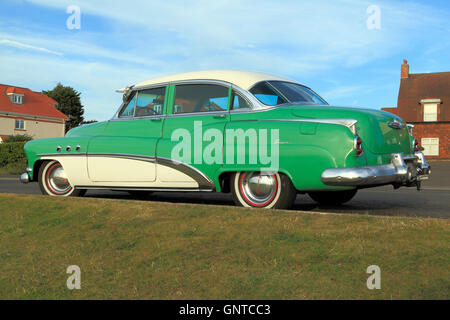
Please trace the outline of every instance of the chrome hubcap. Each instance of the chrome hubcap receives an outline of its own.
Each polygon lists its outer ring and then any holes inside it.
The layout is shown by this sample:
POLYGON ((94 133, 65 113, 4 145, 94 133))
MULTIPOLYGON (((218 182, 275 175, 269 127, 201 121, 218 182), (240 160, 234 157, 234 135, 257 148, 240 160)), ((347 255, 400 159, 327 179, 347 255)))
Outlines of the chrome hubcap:
POLYGON ((273 198, 277 190, 277 183, 275 175, 263 175, 259 172, 249 172, 244 174, 241 181, 242 190, 245 197, 253 203, 258 204, 264 204, 269 201, 273 198))
POLYGON ((71 186, 66 175, 64 170, 60 164, 54 166, 54 167, 49 170, 51 170, 48 175, 48 181, 49 185, 52 189, 58 193, 64 193, 68 192, 71 188, 71 186))

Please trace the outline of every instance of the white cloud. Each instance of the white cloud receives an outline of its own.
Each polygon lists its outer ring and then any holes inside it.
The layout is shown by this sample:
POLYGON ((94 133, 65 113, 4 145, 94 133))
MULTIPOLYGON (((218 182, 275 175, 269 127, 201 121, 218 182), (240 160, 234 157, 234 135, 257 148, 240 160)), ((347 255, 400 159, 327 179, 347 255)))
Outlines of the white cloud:
POLYGON ((33 46, 32 45, 20 42, 7 39, 0 39, 0 45, 5 45, 13 47, 22 49, 38 51, 55 55, 62 56, 62 53, 50 50, 46 48, 41 47, 33 46))

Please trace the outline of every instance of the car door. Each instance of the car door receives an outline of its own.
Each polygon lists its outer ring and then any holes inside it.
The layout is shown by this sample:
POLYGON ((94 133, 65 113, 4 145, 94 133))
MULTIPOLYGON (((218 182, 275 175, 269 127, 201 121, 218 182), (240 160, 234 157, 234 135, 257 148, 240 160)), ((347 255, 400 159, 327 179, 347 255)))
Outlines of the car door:
POLYGON ((128 185, 139 182, 154 182, 156 178, 156 147, 162 133, 163 117, 166 95, 166 87, 160 87, 133 92, 123 106, 114 119, 110 120, 103 134, 92 138, 88 147, 88 171, 90 179, 94 182, 107 182, 119 186, 124 184, 128 185))
POLYGON ((212 81, 208 82, 181 83, 171 86, 171 96, 167 116, 164 122, 162 139, 158 142, 157 153, 157 165, 158 179, 164 182, 171 182, 175 186, 181 187, 194 181, 198 184, 198 188, 207 189, 213 188, 211 180, 207 177, 213 176, 223 163, 223 134, 226 124, 229 120, 229 102, 231 89, 229 85, 212 81))

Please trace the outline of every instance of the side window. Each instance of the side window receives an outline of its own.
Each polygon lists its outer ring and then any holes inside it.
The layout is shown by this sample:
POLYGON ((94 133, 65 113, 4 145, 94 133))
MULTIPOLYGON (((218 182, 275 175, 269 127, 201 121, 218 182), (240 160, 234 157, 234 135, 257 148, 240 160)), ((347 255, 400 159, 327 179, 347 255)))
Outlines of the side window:
POLYGON ((138 94, 135 113, 135 117, 140 117, 158 115, 163 115, 164 106, 165 92, 165 86, 164 88, 160 88, 144 90, 138 92, 138 94))
POLYGON ((250 109, 251 108, 247 101, 234 91, 233 92, 233 96, 232 94, 233 100, 232 110, 250 109))
POLYGON ((119 114, 119 117, 122 118, 130 118, 134 116, 134 112, 136 101, 136 94, 135 91, 132 95, 132 97, 125 106, 124 106, 119 114))
POLYGON ((219 85, 199 84, 197 85, 177 85, 175 89, 174 114, 204 112, 223 111, 227 111, 229 88, 219 85))
POLYGON ((272 106, 288 102, 281 96, 270 86, 266 83, 262 82, 257 84, 249 90, 259 101, 266 105, 272 106))

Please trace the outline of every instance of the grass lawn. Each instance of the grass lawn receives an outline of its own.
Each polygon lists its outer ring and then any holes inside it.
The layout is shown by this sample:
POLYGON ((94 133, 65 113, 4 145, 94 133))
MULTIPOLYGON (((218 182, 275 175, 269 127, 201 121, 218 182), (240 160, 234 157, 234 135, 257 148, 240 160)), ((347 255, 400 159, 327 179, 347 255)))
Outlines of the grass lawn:
POLYGON ((41 196, 1 194, 0 199, 0 299, 297 299, 450 299, 450 220, 435 219, 380 217, 356 215, 322 215, 291 211, 259 210, 218 206, 172 204, 144 201, 76 198, 58 199, 41 196), (78 265, 81 269, 81 290, 68 290, 66 268, 70 265, 78 265), (371 265, 378 265, 381 269, 381 290, 368 290, 366 268, 371 265))

